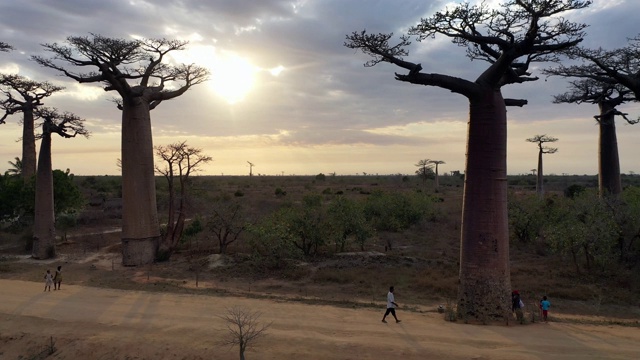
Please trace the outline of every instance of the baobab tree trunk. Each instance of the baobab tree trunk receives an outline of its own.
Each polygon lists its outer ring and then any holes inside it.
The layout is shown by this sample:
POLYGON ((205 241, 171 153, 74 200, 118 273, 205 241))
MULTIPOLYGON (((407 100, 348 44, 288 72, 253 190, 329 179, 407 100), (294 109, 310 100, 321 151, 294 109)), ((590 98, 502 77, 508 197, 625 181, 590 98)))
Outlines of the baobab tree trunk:
POLYGON ((36 174, 36 150, 34 128, 34 118, 33 109, 26 105, 23 110, 23 123, 22 146, 22 165, 21 174, 25 182, 27 181, 36 174))
POLYGON ((615 124, 615 117, 614 108, 610 105, 606 103, 600 103, 599 105, 601 116, 599 122, 599 173, 599 193, 601 197, 609 195, 616 196, 620 194, 622 190, 621 182, 619 158, 617 139, 615 124))
POLYGON ((55 256, 55 218, 53 188, 53 178, 51 156, 51 133, 46 129, 48 125, 45 121, 43 125, 43 137, 42 137, 36 177, 34 227, 32 257, 38 259, 47 259, 55 256))
POLYGON ((123 198, 122 217, 122 243, 123 265, 128 266, 134 266, 149 263, 154 261, 158 247, 160 236, 156 202, 152 133, 148 101, 140 97, 123 100, 122 125, 122 194, 123 198))
POLYGON ((484 323, 494 320, 504 320, 510 313, 510 281, 507 209, 506 155, 506 110, 502 96, 499 91, 488 92, 482 99, 471 99, 470 104, 470 120, 468 126, 467 157, 463 205, 460 264, 460 280, 458 298, 458 316, 467 321, 477 320, 484 323))
POLYGON ((543 151, 541 148, 539 151, 538 160, 537 171, 536 192, 538 197, 543 198, 544 196, 543 174, 543 151))
POLYGON ((435 188, 437 189, 439 186, 439 176, 438 169, 438 165, 436 162, 435 167, 435 188))

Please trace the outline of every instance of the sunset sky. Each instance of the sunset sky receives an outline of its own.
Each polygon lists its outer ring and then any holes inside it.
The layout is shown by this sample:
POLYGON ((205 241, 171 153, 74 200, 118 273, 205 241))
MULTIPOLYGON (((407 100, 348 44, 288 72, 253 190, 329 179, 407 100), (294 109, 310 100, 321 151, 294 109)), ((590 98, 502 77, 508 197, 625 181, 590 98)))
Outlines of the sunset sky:
MULTIPOLYGON (((84 116, 91 138, 53 139, 53 166, 80 175, 114 175, 119 173, 121 113, 110 100, 118 93, 103 91, 99 84, 79 84, 29 60, 31 55, 51 56, 40 47, 42 43, 64 43, 67 36, 86 36, 92 33, 115 38, 160 38, 189 40, 187 50, 175 53, 171 61, 198 64, 211 70, 210 81, 194 87, 181 97, 164 102, 151 112, 155 146, 186 140, 190 146, 200 148, 215 160, 201 170, 204 175, 249 175, 249 161, 254 164, 253 174, 278 175, 332 173, 347 174, 413 174, 420 159, 443 160, 439 172, 464 171, 468 99, 440 88, 414 85, 394 80, 394 73, 404 70, 384 63, 368 69, 362 66, 370 57, 343 46, 346 34, 356 31, 405 33, 408 27, 455 2, 434 0, 296 0, 185 0, 181 1, 99 0, 0 1, 0 39, 17 49, 0 55, 0 73, 17 73, 37 81, 50 81, 67 89, 45 100, 45 105, 84 116)), ((567 80, 541 76, 539 69, 552 64, 537 64, 531 69, 541 80, 503 88, 504 97, 528 99, 528 106, 508 108, 508 174, 529 173, 537 164, 537 146, 524 140, 539 133, 557 137, 558 153, 544 156, 545 174, 596 174, 598 129, 593 116, 598 113, 597 105, 552 104, 552 96, 567 91, 567 80)), ((583 46, 613 48, 624 46, 627 38, 639 35, 640 0, 595 0, 591 8, 566 15, 572 20, 589 24, 583 46)), ((445 74, 474 80, 488 64, 466 58, 464 50, 442 36, 432 40, 412 43, 407 60, 422 64, 423 71, 445 74)), ((617 122, 621 169, 622 173, 640 173, 637 144, 640 139, 640 125, 626 125, 620 118, 617 122)), ((21 114, 9 117, 0 128, 0 173, 10 168, 8 162, 21 154, 21 114)), ((636 118, 640 115, 639 104, 627 104, 618 108, 636 118)))

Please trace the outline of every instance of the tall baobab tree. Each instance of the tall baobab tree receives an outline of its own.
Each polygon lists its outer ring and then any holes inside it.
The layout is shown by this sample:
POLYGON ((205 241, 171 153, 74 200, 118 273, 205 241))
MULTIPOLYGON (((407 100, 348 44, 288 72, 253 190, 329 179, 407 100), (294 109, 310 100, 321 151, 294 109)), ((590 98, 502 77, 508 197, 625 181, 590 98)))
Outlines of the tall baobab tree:
POLYGON ((574 48, 566 53, 573 59, 578 59, 586 61, 586 65, 578 65, 575 67, 569 67, 563 68, 569 70, 578 70, 579 75, 573 75, 571 76, 593 79, 607 83, 616 83, 625 87, 633 92, 636 100, 640 100, 640 35, 629 39, 629 44, 622 48, 611 50, 606 50, 601 48, 595 49, 590 49, 579 47, 574 48), (586 73, 579 70, 585 66, 589 68, 591 72, 586 73))
POLYGON ((178 244, 181 238, 183 232, 187 209, 188 195, 190 184, 190 175, 198 171, 200 166, 211 161, 212 158, 203 154, 202 149, 190 147, 185 141, 178 143, 173 143, 166 146, 156 146, 156 154, 162 161, 163 165, 156 165, 156 171, 160 174, 164 176, 168 183, 169 197, 169 210, 167 222, 167 231, 165 237, 161 241, 159 251, 159 257, 163 260, 168 260, 178 244), (177 177, 179 185, 179 195, 177 201, 177 212, 176 209, 176 199, 175 178, 177 177))
POLYGON ((438 169, 439 165, 444 164, 445 164, 445 162, 441 160, 430 160, 430 163, 435 164, 435 187, 438 188, 439 186, 439 174, 438 169))
POLYGON ((23 113, 22 122, 23 131, 22 136, 22 177, 26 181, 36 174, 36 146, 35 142, 34 113, 38 107, 43 105, 42 100, 65 88, 56 86, 48 82, 37 82, 15 74, 0 74, 0 93, 4 94, 4 99, 0 100, 0 109, 4 110, 4 114, 0 120, 0 124, 3 124, 8 116, 18 113, 23 113))
POLYGON ((556 153, 558 149, 543 145, 546 143, 552 143, 558 141, 558 139, 554 137, 549 136, 545 135, 535 135, 534 137, 526 139, 527 143, 528 142, 536 143, 538 148, 537 178, 536 181, 536 192, 541 199, 544 195, 543 178, 543 154, 551 154, 556 153))
POLYGON ((432 169, 433 167, 431 164, 431 160, 429 159, 423 159, 418 162, 418 163, 414 165, 419 168, 416 171, 416 173, 423 181, 425 184, 429 176, 433 173, 432 169))
POLYGON ((421 20, 418 24, 410 27, 408 35, 403 35, 395 45, 389 43, 394 34, 369 34, 365 31, 355 32, 347 36, 345 47, 360 50, 373 58, 364 65, 373 66, 380 63, 390 63, 408 72, 395 74, 396 80, 424 86, 437 86, 466 97, 469 102, 469 117, 461 241, 460 275, 458 297, 458 316, 470 320, 489 321, 495 319, 504 319, 511 314, 510 293, 509 243, 507 213, 506 153, 506 105, 524 106, 527 100, 504 99, 500 88, 506 85, 537 80, 527 71, 532 63, 557 60, 557 54, 582 42, 586 25, 569 22, 562 14, 587 7, 592 2, 588 0, 508 0, 501 5, 492 8, 487 4, 472 5, 466 2, 421 20), (474 81, 442 74, 424 72, 421 64, 404 60, 409 54, 410 36, 416 36, 418 41, 429 40, 437 35, 448 37, 456 44, 467 47, 467 56, 474 60, 485 60, 490 64, 474 81))
POLYGON ((83 126, 84 120, 71 113, 59 113, 56 109, 46 108, 37 109, 37 115, 43 120, 41 139, 36 178, 36 190, 32 256, 37 259, 47 259, 55 256, 55 214, 53 180, 53 173, 51 151, 52 134, 57 134, 65 139, 80 135, 88 137, 89 133, 83 126))
POLYGON ((252 171, 252 169, 255 165, 252 163, 248 161, 246 162, 248 163, 250 168, 250 172, 249 176, 251 177, 253 176, 252 171))
POLYGON ((591 64, 577 66, 561 67, 546 70, 546 74, 577 78, 579 79, 570 82, 570 91, 554 97, 554 103, 589 103, 598 105, 600 113, 595 118, 599 126, 598 165, 599 192, 600 196, 610 195, 616 196, 622 192, 619 157, 615 119, 616 115, 620 116, 629 124, 635 124, 639 121, 630 119, 625 114, 617 110, 617 106, 635 99, 631 90, 617 83, 615 79, 598 75, 598 69, 591 64), (606 79, 603 82, 597 79, 606 79))
POLYGON ((167 54, 186 49, 187 41, 160 39, 129 40, 109 38, 94 34, 89 37, 68 37, 65 44, 43 44, 44 49, 53 54, 52 59, 34 55, 34 60, 43 66, 56 70, 80 83, 103 83, 105 91, 116 91, 120 97, 115 101, 122 114, 122 144, 121 148, 122 170, 122 244, 123 266, 133 266, 153 262, 159 245, 160 234, 157 211, 154 169, 154 155, 150 112, 163 102, 180 96, 193 86, 201 83, 208 78, 208 70, 193 64, 170 65, 167 61, 167 54), (71 65, 72 69, 63 67, 60 63, 71 65), (92 69, 85 72, 77 72, 78 69, 92 69))

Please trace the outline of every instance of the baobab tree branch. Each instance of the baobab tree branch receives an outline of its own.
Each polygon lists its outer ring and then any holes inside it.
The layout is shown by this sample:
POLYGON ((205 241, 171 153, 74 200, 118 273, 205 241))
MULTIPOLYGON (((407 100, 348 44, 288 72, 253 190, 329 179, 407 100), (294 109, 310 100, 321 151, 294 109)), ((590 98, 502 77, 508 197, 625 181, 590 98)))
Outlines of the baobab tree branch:
POLYGON ((505 98, 504 101, 505 105, 508 106, 514 106, 523 107, 523 106, 528 104, 528 100, 524 99, 515 99, 505 98))

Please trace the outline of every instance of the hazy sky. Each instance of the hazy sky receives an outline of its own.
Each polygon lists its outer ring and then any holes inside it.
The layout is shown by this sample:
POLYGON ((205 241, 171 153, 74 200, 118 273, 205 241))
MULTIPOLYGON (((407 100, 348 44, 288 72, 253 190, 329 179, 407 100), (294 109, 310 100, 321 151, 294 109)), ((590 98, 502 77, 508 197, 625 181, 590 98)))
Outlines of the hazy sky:
MULTIPOLYGON (((256 165, 252 172, 268 175, 334 173, 339 175, 365 172, 371 174, 413 173, 419 159, 445 160, 439 172, 464 171, 468 99, 440 88, 414 85, 394 80, 394 72, 403 70, 387 63, 370 68, 362 67, 369 57, 343 46, 346 34, 357 31, 404 33, 408 27, 453 2, 434 0, 209 0, 155 1, 125 0, 33 0, 25 1, 0 1, 0 40, 15 46, 16 51, 0 54, 0 71, 66 86, 67 90, 45 100, 45 104, 86 118, 91 138, 53 139, 53 166, 82 175, 120 174, 115 162, 120 156, 120 112, 110 100, 118 93, 105 93, 98 84, 81 85, 29 60, 31 55, 49 55, 42 51, 41 43, 63 43, 68 36, 84 36, 93 33, 116 38, 146 37, 190 40, 187 51, 176 53, 173 60, 208 67, 212 74, 209 82, 194 87, 181 97, 163 103, 151 112, 155 146, 184 141, 215 159, 201 174, 249 174, 248 160, 256 165)), ((508 108, 508 174, 528 173, 537 163, 537 146, 524 140, 539 133, 557 137, 558 153, 544 157, 545 173, 597 174, 597 128, 593 115, 598 113, 597 105, 552 105, 552 95, 566 91, 565 79, 545 79, 538 70, 542 63, 531 70, 541 80, 503 88, 504 97, 529 99, 528 106, 508 108)), ((640 33, 637 17, 640 12, 640 0, 595 0, 591 8, 570 14, 571 19, 589 24, 584 46, 614 48, 626 45, 626 38, 640 33)), ((412 45, 407 60, 422 64, 425 72, 441 73, 474 80, 488 64, 466 59, 464 50, 443 37, 412 45)), ((640 125, 631 126, 618 119, 618 139, 622 173, 640 173, 640 159, 637 148, 640 125)), ((0 128, 0 171, 7 170, 8 162, 21 154, 19 116, 13 115, 0 128)), ((640 113, 638 104, 627 104, 618 108, 637 117, 640 113)))

